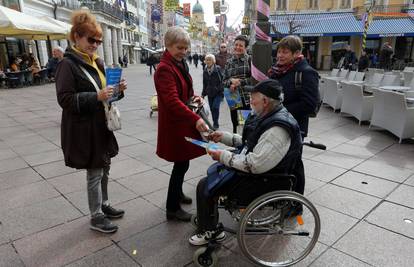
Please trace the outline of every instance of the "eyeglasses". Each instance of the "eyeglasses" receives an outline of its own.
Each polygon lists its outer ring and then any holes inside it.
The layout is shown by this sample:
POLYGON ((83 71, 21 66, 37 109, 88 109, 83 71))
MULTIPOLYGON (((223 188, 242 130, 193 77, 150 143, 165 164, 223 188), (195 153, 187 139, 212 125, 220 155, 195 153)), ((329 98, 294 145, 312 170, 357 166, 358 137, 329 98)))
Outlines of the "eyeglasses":
POLYGON ((101 45, 103 41, 102 40, 98 40, 94 38, 90 37, 88 37, 87 40, 89 44, 93 45, 95 42, 97 45, 101 45))

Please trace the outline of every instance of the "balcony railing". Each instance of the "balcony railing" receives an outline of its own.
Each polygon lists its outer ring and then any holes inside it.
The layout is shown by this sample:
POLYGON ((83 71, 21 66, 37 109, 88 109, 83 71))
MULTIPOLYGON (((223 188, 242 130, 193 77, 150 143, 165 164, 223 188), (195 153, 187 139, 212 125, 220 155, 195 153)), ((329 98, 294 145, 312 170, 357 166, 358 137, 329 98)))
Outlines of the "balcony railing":
POLYGON ((139 26, 139 18, 131 12, 125 12, 124 14, 125 22, 127 26, 135 26, 135 27, 139 26))
MULTIPOLYGON (((401 4, 399 5, 374 5, 371 10, 371 12, 388 14, 392 17, 392 14, 398 15, 402 13, 407 13, 407 9, 409 8, 409 4, 401 4)), ((363 6, 359 6, 354 8, 354 12, 356 16, 359 16, 366 12, 366 8, 363 6)))
POLYGON ((113 17, 122 21, 124 20, 124 13, 119 7, 115 5, 111 5, 110 3, 103 1, 92 1, 88 0, 90 1, 82 1, 81 5, 84 6, 88 7, 92 12, 101 12, 105 14, 113 17))

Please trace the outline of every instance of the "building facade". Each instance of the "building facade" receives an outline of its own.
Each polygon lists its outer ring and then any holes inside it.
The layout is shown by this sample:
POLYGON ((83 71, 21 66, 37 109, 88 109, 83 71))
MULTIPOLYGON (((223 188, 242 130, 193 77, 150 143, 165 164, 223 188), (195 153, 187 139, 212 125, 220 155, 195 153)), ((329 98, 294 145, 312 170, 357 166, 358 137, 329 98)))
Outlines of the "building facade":
POLYGON ((336 65, 343 53, 345 45, 349 44, 358 57, 361 52, 365 18, 369 8, 371 17, 366 39, 366 50, 368 54, 379 53, 382 46, 385 42, 389 42, 395 50, 394 57, 396 61, 405 62, 414 61, 414 22, 412 17, 414 13, 414 0, 335 0, 330 1, 318 0, 308 0, 304 1, 290 0, 271 0, 271 14, 270 21, 273 26, 272 38, 276 40, 288 34, 300 35, 304 44, 304 54, 314 67, 320 69, 328 69, 336 65))

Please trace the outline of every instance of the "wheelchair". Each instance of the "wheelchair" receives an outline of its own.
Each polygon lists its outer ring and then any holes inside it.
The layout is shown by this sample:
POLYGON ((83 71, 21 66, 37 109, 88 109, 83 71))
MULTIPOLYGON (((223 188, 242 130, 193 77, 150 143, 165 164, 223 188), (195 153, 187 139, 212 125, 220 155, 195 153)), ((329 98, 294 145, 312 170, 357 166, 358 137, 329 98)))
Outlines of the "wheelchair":
MULTIPOLYGON (((252 193, 251 186, 247 186, 246 194, 236 190, 237 186, 218 198, 218 208, 226 210, 237 224, 237 229, 228 228, 219 223, 218 232, 224 231, 236 236, 240 250, 253 264, 261 266, 290 266, 296 264, 305 258, 312 250, 317 242, 320 232, 320 217, 314 205, 302 195, 292 191, 296 180, 294 175, 270 175, 254 175, 253 179, 259 179, 260 189, 252 193)), ((207 245, 196 250, 193 256, 194 265, 206 267, 216 266, 218 261, 216 250, 222 246, 212 238, 207 245)), ((197 227, 197 219, 194 214, 191 221, 194 227, 197 227)))

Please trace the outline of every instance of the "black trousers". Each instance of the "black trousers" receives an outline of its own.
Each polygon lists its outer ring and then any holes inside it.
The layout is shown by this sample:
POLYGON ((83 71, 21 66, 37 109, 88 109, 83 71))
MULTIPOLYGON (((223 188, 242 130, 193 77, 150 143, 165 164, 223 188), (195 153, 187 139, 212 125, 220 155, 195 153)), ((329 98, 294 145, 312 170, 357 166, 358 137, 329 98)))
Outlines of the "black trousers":
POLYGON ((230 110, 231 120, 233 127, 233 133, 237 133, 238 120, 237 109, 233 110, 230 110))
POLYGON ((149 71, 151 76, 152 74, 152 70, 153 68, 155 72, 156 70, 156 69, 155 65, 149 65, 149 71))
POLYGON ((173 169, 170 178, 168 191, 166 207, 167 211, 169 211, 173 212, 178 210, 181 208, 180 203, 181 199, 183 196, 182 186, 183 184, 185 173, 188 171, 189 167, 189 161, 184 161, 180 162, 174 162, 173 169))

